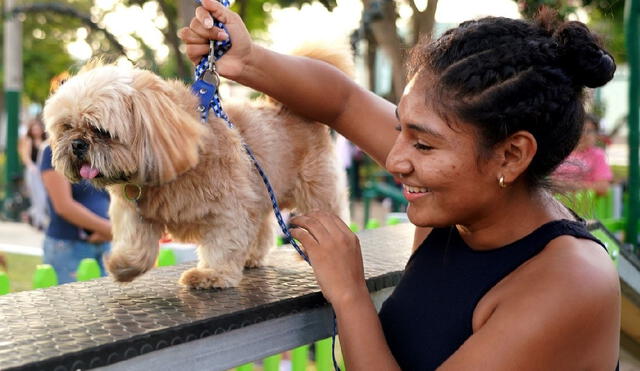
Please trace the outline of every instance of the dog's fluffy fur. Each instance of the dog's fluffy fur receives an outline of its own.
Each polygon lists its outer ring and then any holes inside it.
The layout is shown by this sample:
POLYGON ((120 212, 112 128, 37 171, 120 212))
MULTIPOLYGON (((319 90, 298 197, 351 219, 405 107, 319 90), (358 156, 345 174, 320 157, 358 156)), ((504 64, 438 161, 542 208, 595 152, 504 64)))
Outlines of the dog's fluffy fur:
MULTIPOLYGON (((337 163, 328 127, 295 115, 276 102, 260 102, 224 103, 224 109, 237 128, 231 129, 211 113, 209 123, 203 124, 196 109, 199 101, 182 82, 164 80, 149 71, 105 65, 88 66, 60 87, 46 102, 43 114, 52 145, 54 167, 75 183, 85 176, 96 186, 107 188, 111 197, 110 213, 113 235, 112 252, 106 260, 108 271, 119 281, 130 281, 154 266, 158 252, 158 241, 164 231, 169 231, 175 240, 198 244, 198 266, 183 273, 179 282, 193 288, 230 287, 238 285, 245 267, 259 267, 275 239, 272 207, 264 185, 242 144, 247 143, 268 175, 282 208, 295 209, 302 213, 318 209, 336 213, 346 221, 348 217, 347 193, 341 169, 337 163), (141 186, 141 198, 137 201, 128 200, 137 192, 137 186, 141 186)), ((329 53, 313 47, 299 53, 326 60, 344 70, 349 68, 349 56, 329 53)))

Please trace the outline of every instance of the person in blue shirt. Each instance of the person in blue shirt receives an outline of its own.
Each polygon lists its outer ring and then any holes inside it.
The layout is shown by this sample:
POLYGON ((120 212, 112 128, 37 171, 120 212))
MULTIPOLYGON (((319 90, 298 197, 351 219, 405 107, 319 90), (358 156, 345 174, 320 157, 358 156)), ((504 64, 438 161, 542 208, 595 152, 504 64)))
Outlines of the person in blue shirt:
POLYGON ((44 244, 44 263, 51 264, 56 271, 59 284, 76 281, 75 273, 81 260, 85 258, 93 258, 97 260, 104 276, 105 272, 102 260, 105 253, 109 251, 112 237, 108 211, 110 200, 107 191, 95 189, 89 182, 84 180, 78 183, 72 184, 61 174, 54 170, 52 163, 52 151, 48 144, 43 150, 42 159, 40 165, 43 183, 45 187, 50 215, 50 222, 46 230, 44 244))

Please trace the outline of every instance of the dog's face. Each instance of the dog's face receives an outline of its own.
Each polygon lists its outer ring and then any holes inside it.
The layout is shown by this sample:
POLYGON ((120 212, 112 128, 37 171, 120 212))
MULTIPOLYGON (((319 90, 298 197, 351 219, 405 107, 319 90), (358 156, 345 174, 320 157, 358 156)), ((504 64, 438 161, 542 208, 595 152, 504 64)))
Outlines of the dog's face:
POLYGON ((47 100, 43 112, 46 129, 50 136, 53 155, 53 167, 75 183, 83 178, 89 180, 98 187, 121 183, 150 184, 156 185, 168 182, 197 164, 203 126, 197 119, 196 110, 197 100, 183 84, 164 80, 148 71, 105 65, 90 68, 71 78, 47 100))

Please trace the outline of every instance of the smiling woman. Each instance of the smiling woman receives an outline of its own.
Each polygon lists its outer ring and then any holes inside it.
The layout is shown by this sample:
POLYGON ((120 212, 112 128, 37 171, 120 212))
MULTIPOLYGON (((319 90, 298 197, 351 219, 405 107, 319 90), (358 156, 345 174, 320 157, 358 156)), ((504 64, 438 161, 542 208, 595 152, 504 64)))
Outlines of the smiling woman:
POLYGON ((413 50, 411 79, 398 107, 361 88, 329 65, 273 52, 253 44, 239 16, 212 0, 204 0, 189 28, 180 32, 193 62, 206 53, 209 39, 225 39, 228 34, 208 25, 212 15, 225 24, 235 44, 217 63, 218 71, 225 76, 264 92, 298 112, 333 127, 381 163, 403 184, 410 219, 417 227, 415 250, 407 265, 403 278, 377 315, 365 284, 358 239, 338 217, 325 213, 312 213, 294 218, 292 235, 303 243, 323 293, 336 312, 342 347, 348 369, 465 370, 612 370, 617 367, 620 321, 620 293, 617 273, 601 243, 587 231, 585 224, 553 198, 545 186, 545 178, 577 144, 582 128, 584 87, 600 87, 612 78, 616 63, 582 22, 553 23, 554 15, 545 11, 535 22, 494 17, 465 22, 436 40, 419 45, 413 50))

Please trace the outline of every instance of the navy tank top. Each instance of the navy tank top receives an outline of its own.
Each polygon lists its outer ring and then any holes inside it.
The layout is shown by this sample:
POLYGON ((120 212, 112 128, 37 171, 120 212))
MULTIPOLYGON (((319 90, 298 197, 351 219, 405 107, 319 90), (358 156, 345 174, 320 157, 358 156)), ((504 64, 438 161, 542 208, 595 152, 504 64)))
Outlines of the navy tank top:
POLYGON ((397 362, 403 370, 434 370, 452 355, 472 334, 472 321, 473 313, 480 299, 503 278, 543 250, 550 241, 559 236, 567 235, 590 240, 603 244, 589 233, 583 221, 556 220, 543 225, 528 235, 504 247, 487 251, 472 250, 463 240, 455 227, 434 229, 408 261, 403 276, 393 292, 383 304, 379 316, 387 342, 397 362))

